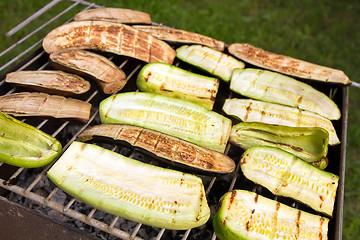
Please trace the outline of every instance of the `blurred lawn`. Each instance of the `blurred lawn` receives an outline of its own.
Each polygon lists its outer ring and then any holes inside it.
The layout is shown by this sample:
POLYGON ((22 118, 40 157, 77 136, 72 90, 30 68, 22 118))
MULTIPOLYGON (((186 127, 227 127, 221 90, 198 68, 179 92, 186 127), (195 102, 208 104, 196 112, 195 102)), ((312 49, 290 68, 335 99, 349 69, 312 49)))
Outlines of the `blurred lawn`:
MULTIPOLYGON (((169 26, 200 33, 229 43, 240 42, 247 42, 267 50, 305 60, 322 65, 343 70, 351 80, 360 82, 359 62, 360 58, 360 1, 345 0, 339 1, 320 0, 316 1, 311 0, 293 1, 279 0, 275 1, 233 0, 167 1, 154 0, 150 1, 143 0, 139 1, 128 0, 118 1, 107 1, 95 0, 94 2, 101 5, 134 9, 149 13, 153 21, 169 26)), ((360 89, 350 87, 350 96, 345 191, 343 239, 359 239, 360 233, 360 123, 360 89)), ((11 37, 6 37, 5 33, 49 2, 50 0, 14 0, 0 2, 0 52, 42 24, 51 17, 59 13, 58 8, 54 8, 29 25, 23 30, 11 37)), ((25 42, 23 46, 30 46, 38 39, 44 36, 48 30, 45 30, 25 42)), ((13 57, 7 54, 0 58, 0 66, 13 57)), ((13 54, 21 53, 23 49, 16 48, 13 54)), ((71 16, 80 9, 76 8, 67 15, 71 16)), ((58 4, 67 6, 72 5, 68 1, 58 4)), ((49 25, 48 29, 52 29, 55 25, 49 25)))

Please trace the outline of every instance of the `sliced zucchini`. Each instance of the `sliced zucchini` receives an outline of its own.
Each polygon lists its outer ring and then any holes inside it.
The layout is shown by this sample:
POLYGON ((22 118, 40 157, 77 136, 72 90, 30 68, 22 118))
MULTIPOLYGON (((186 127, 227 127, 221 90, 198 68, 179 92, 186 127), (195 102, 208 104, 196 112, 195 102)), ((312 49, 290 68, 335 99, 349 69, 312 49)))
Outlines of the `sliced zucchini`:
POLYGON ((227 193, 220 198, 219 208, 213 219, 213 225, 217 237, 222 240, 271 240, 290 239, 313 240, 328 240, 328 227, 329 219, 321 216, 315 215, 299 210, 249 191, 241 190, 234 190, 227 193))
POLYGON ((230 141, 244 149, 247 149, 253 146, 265 146, 276 147, 293 154, 303 160, 312 164, 320 169, 325 169, 328 164, 328 160, 326 156, 328 151, 328 145, 329 135, 327 131, 321 128, 315 127, 290 127, 278 125, 260 123, 258 122, 242 122, 233 126, 230 135, 230 141))
POLYGON ((22 122, 4 113, 0 112, 0 161, 7 164, 27 168, 34 168, 46 165, 55 159, 60 154, 62 147, 61 143, 57 139, 30 125, 22 122))
POLYGON ((233 70, 238 69, 242 69, 246 66, 243 62, 231 56, 224 53, 205 46, 197 45, 185 45, 176 49, 176 57, 209 73, 220 78, 221 79, 226 82, 230 81, 233 70))
POLYGON ((73 142, 55 164, 48 171, 47 175, 58 187, 79 200, 101 210, 129 220, 161 228, 180 230, 201 226, 208 221, 210 213, 205 194, 202 180, 196 176, 143 163, 126 157, 95 145, 77 142, 73 142))
POLYGON ((331 120, 338 120, 341 115, 339 108, 329 97, 309 85, 284 75, 266 70, 256 69, 252 69, 238 69, 234 70, 231 80, 230 89, 235 92, 247 97, 257 99, 262 101, 275 103, 295 107, 316 113, 331 120))
POLYGON ((258 122, 288 126, 293 127, 320 127, 329 132, 329 144, 332 145, 340 144, 339 138, 337 136, 335 128, 330 120, 312 112, 306 111, 291 107, 249 99, 237 99, 227 99, 222 107, 225 113, 240 119, 245 122, 258 122))
POLYGON ((339 177, 336 175, 319 169, 307 163, 293 155, 278 148, 257 146, 248 149, 244 153, 240 163, 242 171, 246 178, 269 189, 274 194, 292 198, 309 206, 319 212, 332 216, 338 183, 339 177))
POLYGON ((190 102, 170 97, 163 96, 150 93, 140 92, 128 92, 111 96, 101 102, 100 107, 100 117, 102 123, 109 123, 134 125, 158 131, 190 142, 203 147, 223 153, 227 143, 231 129, 231 120, 215 112, 207 110, 206 108, 190 102))
POLYGON ((219 87, 219 80, 217 79, 190 72, 169 64, 157 62, 158 63, 151 63, 144 66, 138 75, 137 80, 137 85, 140 90, 146 92, 158 94, 166 96, 178 98, 192 102, 202 106, 210 110, 212 110, 219 87))

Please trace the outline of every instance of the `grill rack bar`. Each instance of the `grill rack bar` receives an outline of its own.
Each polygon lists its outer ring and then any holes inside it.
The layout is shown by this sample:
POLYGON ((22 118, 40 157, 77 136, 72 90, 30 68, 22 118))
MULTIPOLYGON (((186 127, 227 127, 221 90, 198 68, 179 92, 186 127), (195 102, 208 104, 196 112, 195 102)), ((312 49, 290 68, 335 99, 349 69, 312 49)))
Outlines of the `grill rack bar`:
MULTIPOLYGON (((97 220, 93 217, 97 210, 98 209, 92 208, 88 214, 83 214, 72 209, 71 207, 77 200, 73 198, 64 206, 51 200, 59 189, 56 187, 50 192, 48 196, 44 197, 32 192, 33 188, 38 184, 42 177, 46 175, 46 171, 53 165, 49 164, 40 174, 38 174, 32 183, 26 188, 11 184, 21 173, 24 169, 19 168, 9 179, 0 179, 0 187, 6 189, 19 195, 39 203, 45 206, 60 212, 69 217, 78 220, 122 239, 143 239, 136 236, 143 225, 144 224, 138 223, 131 234, 115 227, 116 224, 119 218, 115 216, 110 224, 97 220)), ((0 72, 6 68, 11 64, 19 60, 41 43, 42 39, 30 47, 6 64, 0 67, 0 72)), ((75 140, 79 133, 94 121, 95 117, 98 113, 97 109, 91 116, 91 117, 87 124, 83 125, 82 127, 65 146, 63 152, 75 140)), ((229 185, 229 191, 233 190, 236 183, 242 176, 238 174, 240 164, 238 163, 229 185)), ((23 70, 45 55, 46 52, 42 51, 15 71, 23 70)), ((88 6, 82 10, 85 10, 94 7, 102 7, 92 3, 79 0, 66 0, 72 2, 76 2, 72 6, 76 7, 79 3, 88 6)), ((206 188, 206 197, 210 193, 217 178, 213 177, 206 188)), ((54 137, 56 136, 70 123, 68 120, 51 135, 54 137)), ((155 239, 161 239, 167 229, 160 229, 155 239)), ((128 76, 129 79, 140 69, 141 65, 139 64, 128 76)), ((190 236, 192 229, 188 229, 184 234, 182 239, 185 240, 190 236)), ((125 59, 118 67, 121 68, 128 64, 129 60, 125 59)), ((46 124, 48 120, 45 120, 36 127, 40 129, 46 124)), ((0 53, 0 57, 13 48, 14 48, 21 43, 17 44, 9 50, 5 50, 0 53)), ((91 101, 98 93, 96 90, 87 101, 91 101)), ((260 187, 262 186, 254 185, 252 191, 257 192, 260 187)), ((44 69, 48 66, 47 62, 38 69, 44 69)), ((298 208, 299 206, 295 201, 292 206, 293 207, 298 208)), ((214 232, 211 236, 213 240, 217 239, 214 232)), ((62 0, 52 0, 51 4, 54 2, 58 3, 62 0)), ((226 152, 227 153, 232 144, 228 144, 226 152)), ((4 84, 4 79, 0 81, 0 86, 4 84)), ((9 93, 15 91, 17 88, 13 88, 9 93)), ((278 197, 274 195, 274 200, 278 200, 278 197)), ((173 65, 178 66, 180 62, 178 62, 173 65)), ((25 37, 26 38, 20 42, 24 41, 30 37, 25 37)), ((66 21, 67 22, 72 21, 72 18, 66 21)), ((337 239, 341 239, 341 234, 338 237, 337 239)), ((336 230, 341 233, 341 229, 336 230)), ((68 11, 63 11, 62 14, 63 14, 68 11)), ((0 167, 3 165, 0 161, 0 167)), ((42 28, 47 25, 43 24, 42 28)), ((330 95, 332 95, 332 91, 330 91, 330 95)), ((37 17, 33 17, 32 20, 36 18, 37 17)), ((21 28, 15 30, 17 31, 21 28)))

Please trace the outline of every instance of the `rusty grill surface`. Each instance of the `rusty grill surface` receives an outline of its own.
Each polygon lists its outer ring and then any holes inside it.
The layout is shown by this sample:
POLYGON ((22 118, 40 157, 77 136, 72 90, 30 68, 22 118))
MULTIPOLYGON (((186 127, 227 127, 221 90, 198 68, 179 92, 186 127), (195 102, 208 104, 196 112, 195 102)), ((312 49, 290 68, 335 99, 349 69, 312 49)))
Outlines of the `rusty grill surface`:
MULTIPOLYGON (((178 231, 161 229, 126 220, 100 211, 85 204, 66 194, 47 179, 46 172, 53 164, 34 169, 27 169, 10 166, 0 162, 0 195, 11 201, 18 202, 28 208, 32 208, 65 222, 99 237, 94 231, 102 231, 107 239, 216 239, 212 224, 212 218, 215 212, 217 204, 221 196, 232 189, 243 189, 255 192, 269 198, 310 213, 317 214, 310 208, 291 199, 273 195, 266 189, 246 179, 239 169, 239 163, 243 150, 228 143, 225 153, 234 160, 237 165, 235 172, 231 174, 214 176, 198 175, 203 181, 211 213, 209 221, 203 226, 185 231, 178 231)), ((341 119, 333 123, 342 143, 334 147, 330 147, 328 152, 329 164, 326 170, 340 176, 339 184, 333 216, 329 221, 328 239, 342 239, 342 226, 345 168, 347 118, 348 104, 348 88, 332 84, 327 84, 315 82, 308 82, 314 87, 331 97, 342 111, 341 119)), ((93 104, 90 119, 87 123, 82 123, 56 119, 30 118, 21 118, 20 120, 32 125, 56 138, 63 144, 63 153, 68 147, 87 126, 101 124, 98 112, 99 103, 108 96, 93 84, 91 90, 77 98, 93 104)), ((1 75, 0 82, 0 95, 23 91, 5 83, 5 76, 7 72, 26 70, 36 70, 51 69, 48 63, 48 55, 40 46, 42 39, 40 40, 20 54, 2 66, 0 66, 1 75)), ((101 53, 111 60, 125 72, 128 79, 127 85, 119 92, 137 91, 135 82, 137 75, 145 63, 139 60, 107 53, 101 53)), ((174 166, 168 166, 131 148, 121 145, 105 143, 96 143, 101 146, 119 153, 128 157, 163 167, 174 168, 174 166)), ((0 57, 6 54, 53 21, 57 21, 64 14, 74 8, 80 6, 82 10, 99 7, 95 4, 83 1, 70 1, 71 5, 37 29, 7 49, 0 53, 0 57)), ((221 82, 219 90, 214 107, 214 111, 222 113, 221 109, 225 99, 238 96, 230 91, 227 83, 221 82)), ((12 33, 60 2, 60 0, 54 0, 38 12, 12 30, 8 34, 12 33)), ((203 74, 204 73, 176 59, 173 64, 184 69, 203 74)), ((65 23, 61 21, 58 25, 65 23)))

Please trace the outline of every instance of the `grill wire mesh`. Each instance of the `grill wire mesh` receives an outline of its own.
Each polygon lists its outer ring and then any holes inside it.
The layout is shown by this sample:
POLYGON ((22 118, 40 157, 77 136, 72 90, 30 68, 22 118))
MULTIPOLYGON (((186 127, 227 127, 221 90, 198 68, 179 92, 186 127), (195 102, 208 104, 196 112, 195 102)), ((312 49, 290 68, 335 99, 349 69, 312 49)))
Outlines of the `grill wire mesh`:
MULTIPOLYGON (((262 187, 246 179, 239 170, 239 161, 243 151, 238 147, 228 144, 225 153, 235 161, 237 167, 234 173, 225 175, 210 176, 197 174, 203 181, 210 209, 212 214, 208 222, 203 226, 185 231, 177 231, 161 229, 126 220, 103 212, 85 204, 66 194, 47 179, 46 172, 53 164, 40 168, 34 169, 28 169, 13 167, 0 162, 0 168, 10 169, 7 174, 0 175, 0 186, 8 191, 5 197, 12 201, 18 202, 27 207, 39 210, 52 217, 71 224, 100 238, 107 239, 208 239, 216 240, 216 237, 212 227, 212 218, 216 210, 217 204, 221 196, 232 189, 243 189, 251 191, 301 210, 316 214, 313 210, 288 198, 275 196, 262 187)), ((341 239, 343 195, 343 185, 345 152, 346 128, 347 107, 346 102, 348 94, 346 88, 340 88, 334 85, 326 85, 319 83, 310 83, 316 88, 333 98, 342 111, 343 120, 333 122, 338 135, 342 137, 342 145, 328 148, 329 165, 327 170, 340 176, 339 188, 335 204, 334 215, 329 224, 329 239, 341 239)), ((87 126, 100 124, 98 104, 109 95, 104 95, 93 83, 92 89, 78 98, 92 104, 92 109, 90 119, 87 123, 83 123, 54 119, 30 118, 21 118, 22 121, 32 125, 56 138, 63 144, 63 153, 68 147, 87 126)), ((42 38, 23 52, 0 67, 2 75, 0 82, 0 95, 23 91, 4 82, 6 72, 25 70, 35 70, 52 69, 48 64, 48 54, 44 52, 40 46, 42 38)), ((101 53, 111 60, 125 72, 128 79, 127 85, 119 92, 137 91, 135 81, 138 73, 145 64, 138 60, 105 53, 101 53)), ((97 142, 96 144, 134 159, 167 168, 175 168, 149 157, 134 149, 122 145, 97 142)), ((62 15, 76 8, 82 7, 79 11, 100 6, 84 1, 68 1, 73 3, 33 32, 23 38, 7 49, 0 53, 0 57, 10 52, 17 46, 21 44, 31 36, 53 22, 59 21, 62 15)), ((226 98, 239 97, 234 93, 230 93, 227 83, 221 82, 219 90, 213 110, 222 113, 221 108, 226 98)), ((62 1, 54 0, 19 26, 23 27, 29 21, 56 5, 62 1)), ((198 73, 204 73, 176 59, 173 65, 198 73)), ((17 31, 17 27, 12 30, 17 31)), ((14 34, 10 30, 9 34, 14 34)), ((73 20, 69 19, 64 22, 73 20)))

